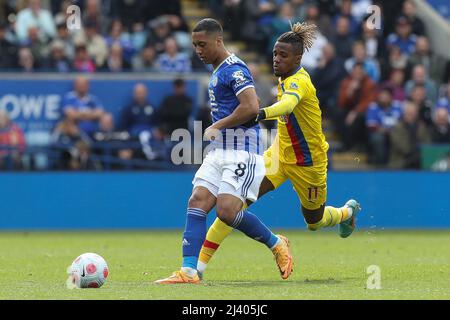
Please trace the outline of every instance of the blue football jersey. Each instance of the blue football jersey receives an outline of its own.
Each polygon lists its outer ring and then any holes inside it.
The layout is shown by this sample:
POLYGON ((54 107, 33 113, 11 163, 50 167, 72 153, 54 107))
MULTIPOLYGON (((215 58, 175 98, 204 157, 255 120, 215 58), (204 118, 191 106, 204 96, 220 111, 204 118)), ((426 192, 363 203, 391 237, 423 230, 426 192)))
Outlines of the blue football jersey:
MULTIPOLYGON (((211 110, 212 121, 215 122, 228 116, 233 113, 240 103, 237 97, 240 93, 249 88, 254 88, 254 82, 251 74, 246 64, 240 59, 234 55, 231 55, 219 65, 213 73, 208 86, 211 110)), ((222 129, 222 138, 212 141, 213 147, 218 148, 238 150, 244 150, 252 153, 263 154, 263 150, 259 124, 253 120, 234 128, 226 129, 222 129)))

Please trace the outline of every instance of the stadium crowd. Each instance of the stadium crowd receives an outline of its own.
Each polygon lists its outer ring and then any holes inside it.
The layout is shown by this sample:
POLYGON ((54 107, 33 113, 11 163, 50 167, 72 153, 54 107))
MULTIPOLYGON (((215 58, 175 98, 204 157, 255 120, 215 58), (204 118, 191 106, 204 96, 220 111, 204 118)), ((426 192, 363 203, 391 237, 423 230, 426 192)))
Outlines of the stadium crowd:
MULTIPOLYGON (((375 167, 405 169, 420 169, 420 144, 450 144, 450 61, 432 52, 425 24, 416 14, 416 7, 411 0, 377 1, 321 0, 203 0, 198 3, 211 11, 211 16, 221 20, 232 41, 246 42, 248 51, 258 52, 260 58, 255 61, 247 61, 254 75, 258 93, 264 105, 272 102, 275 82, 267 82, 259 75, 262 64, 271 65, 273 44, 281 33, 289 31, 291 21, 304 21, 318 25, 317 38, 313 46, 302 58, 302 64, 312 77, 324 116, 331 128, 331 137, 336 137, 332 150, 367 152, 369 163, 375 167), (382 28, 371 27, 367 7, 373 3, 381 8, 382 28)), ((47 71, 56 72, 174 72, 174 76, 194 72, 211 72, 196 56, 191 48, 190 31, 178 0, 158 1, 158 5, 152 5, 153 1, 99 0, 70 1, 38 0, 7 0, 0 3, 0 70, 31 72, 47 71), (83 30, 71 33, 66 26, 66 8, 74 3, 81 7, 83 30)), ((62 154, 58 169, 96 169, 95 164, 88 160, 93 151, 92 141, 116 140, 138 141, 141 147, 138 152, 125 148, 116 150, 114 156, 124 160, 136 158, 154 159, 159 157, 143 146, 141 132, 150 132, 151 141, 167 141, 167 137, 175 128, 188 127, 193 106, 191 98, 186 95, 182 78, 174 80, 174 96, 167 97, 158 109, 148 103, 148 90, 142 82, 134 87, 134 100, 124 108, 118 124, 114 124, 113 117, 89 89, 89 81, 80 75, 75 82, 73 91, 63 98, 63 117, 54 130, 55 141, 71 141, 76 147, 62 154), (89 112, 79 110, 89 105, 89 112)), ((0 151, 0 166, 5 154, 11 154, 15 164, 20 167, 20 155, 26 144, 20 129, 9 120, 4 111, 0 116, 0 144, 21 147, 0 151)), ((204 107, 200 113, 202 120, 208 120, 204 107)))

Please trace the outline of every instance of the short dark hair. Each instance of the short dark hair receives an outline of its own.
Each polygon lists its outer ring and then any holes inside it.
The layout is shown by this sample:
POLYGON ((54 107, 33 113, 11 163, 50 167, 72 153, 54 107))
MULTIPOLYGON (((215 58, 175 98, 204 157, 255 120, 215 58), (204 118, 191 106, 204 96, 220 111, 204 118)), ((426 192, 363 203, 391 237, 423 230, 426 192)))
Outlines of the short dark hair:
POLYGON ((206 18, 200 21, 199 21, 193 30, 193 32, 200 32, 204 31, 207 33, 217 33, 221 34, 223 33, 223 29, 221 25, 217 20, 210 18, 206 18))

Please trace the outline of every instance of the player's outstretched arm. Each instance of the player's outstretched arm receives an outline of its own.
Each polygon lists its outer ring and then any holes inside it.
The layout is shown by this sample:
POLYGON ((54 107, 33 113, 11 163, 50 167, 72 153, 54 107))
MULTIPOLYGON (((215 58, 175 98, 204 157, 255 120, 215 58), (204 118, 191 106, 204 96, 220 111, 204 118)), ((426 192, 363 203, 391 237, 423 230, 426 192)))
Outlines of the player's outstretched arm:
POLYGON ((268 119, 274 119, 280 116, 292 113, 299 101, 298 97, 295 95, 287 94, 283 94, 282 99, 271 106, 264 108, 260 109, 258 114, 257 121, 268 119))

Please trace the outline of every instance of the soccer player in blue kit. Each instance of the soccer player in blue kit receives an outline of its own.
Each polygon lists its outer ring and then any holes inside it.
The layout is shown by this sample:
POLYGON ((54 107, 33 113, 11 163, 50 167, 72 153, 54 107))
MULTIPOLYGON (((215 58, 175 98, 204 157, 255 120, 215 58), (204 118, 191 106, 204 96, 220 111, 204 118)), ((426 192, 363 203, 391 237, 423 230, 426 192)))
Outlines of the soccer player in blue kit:
POLYGON ((155 281, 160 284, 199 283, 200 281, 197 271, 198 256, 206 236, 206 216, 215 207, 219 219, 228 225, 241 231, 249 237, 266 245, 273 253, 282 278, 287 279, 292 272, 293 262, 288 239, 280 235, 274 235, 256 216, 245 209, 246 200, 256 201, 260 185, 265 174, 265 164, 262 156, 264 152, 258 124, 255 120, 259 110, 259 104, 251 74, 245 63, 225 48, 223 41, 223 29, 219 22, 213 19, 205 18, 198 23, 192 33, 193 45, 199 58, 206 64, 210 64, 215 67, 208 86, 213 124, 205 130, 204 137, 211 141, 210 149, 193 180, 193 191, 188 203, 186 222, 182 243, 183 258, 182 267, 167 278, 155 281))

